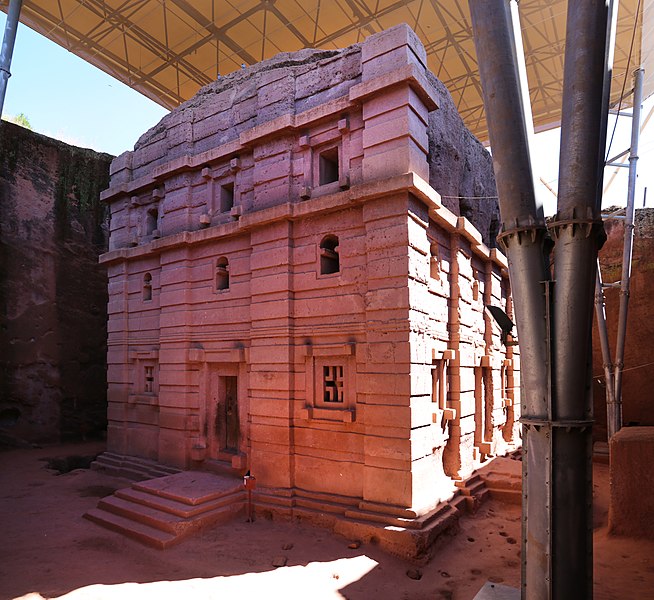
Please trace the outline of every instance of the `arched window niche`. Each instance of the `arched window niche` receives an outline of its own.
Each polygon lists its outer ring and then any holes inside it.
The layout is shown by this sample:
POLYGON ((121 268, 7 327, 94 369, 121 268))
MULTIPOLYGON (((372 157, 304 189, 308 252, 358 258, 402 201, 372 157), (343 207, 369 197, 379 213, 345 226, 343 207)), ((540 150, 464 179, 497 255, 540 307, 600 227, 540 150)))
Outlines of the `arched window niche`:
POLYGON ((320 274, 325 275, 339 273, 340 271, 340 259, 338 250, 339 246, 339 239, 334 235, 326 235, 320 243, 320 274))

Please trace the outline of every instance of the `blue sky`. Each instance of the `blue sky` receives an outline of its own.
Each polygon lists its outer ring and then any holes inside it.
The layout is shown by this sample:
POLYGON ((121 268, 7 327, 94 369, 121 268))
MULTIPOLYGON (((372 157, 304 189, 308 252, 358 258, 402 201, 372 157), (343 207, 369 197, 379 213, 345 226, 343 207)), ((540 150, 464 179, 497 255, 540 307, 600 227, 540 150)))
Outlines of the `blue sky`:
MULTIPOLYGON (((13 56, 3 115, 26 114, 34 131, 77 145, 116 155, 131 149, 140 135, 156 123, 167 113, 165 109, 49 40, 20 24, 13 56)), ((0 12, 0 28, 4 31, 6 15, 0 12)))
MULTIPOLYGON (((168 112, 152 101, 21 24, 18 31, 3 115, 12 116, 22 113, 26 115, 35 131, 71 144, 117 155, 131 149, 140 135, 159 121, 168 112)), ((533 162, 536 180, 542 179, 556 191, 558 183, 559 129, 537 134, 533 162)), ((654 122, 645 129, 640 141, 639 182, 636 194, 636 207, 642 206, 644 186, 650 187, 648 206, 654 205, 654 122)), ((621 169, 605 195, 603 206, 626 203, 627 169, 621 169)), ((621 117, 611 156, 629 146, 630 119, 621 117)), ((538 183, 537 192, 549 214, 555 211, 556 197, 543 185, 538 183)), ((654 96, 645 101, 643 119, 654 104, 654 96)), ((0 31, 4 31, 6 15, 0 12, 0 31)), ((605 171, 605 184, 609 181, 614 169, 605 171)), ((613 116, 608 124, 612 128, 613 116)))

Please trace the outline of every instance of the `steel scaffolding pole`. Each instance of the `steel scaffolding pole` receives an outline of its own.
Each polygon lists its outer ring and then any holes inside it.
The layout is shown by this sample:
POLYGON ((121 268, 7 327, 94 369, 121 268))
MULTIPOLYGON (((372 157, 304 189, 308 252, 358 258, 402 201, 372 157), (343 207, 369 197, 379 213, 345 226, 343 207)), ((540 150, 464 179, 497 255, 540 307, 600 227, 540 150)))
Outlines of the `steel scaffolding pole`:
POLYGON ((611 362, 611 354, 606 321, 605 300, 599 258, 597 264, 597 269, 595 295, 595 311, 601 349, 606 389, 607 421, 607 430, 610 431, 611 413, 615 404, 614 393, 613 366, 611 362))
POLYGON ((550 229, 555 239, 554 267, 556 283, 554 287, 552 354, 554 369, 551 434, 553 479, 551 514, 553 559, 552 576, 552 597, 558 599, 592 599, 592 440, 591 335, 598 249, 603 240, 603 226, 601 218, 601 193, 608 106, 607 94, 610 58, 611 3, 604 0, 577 0, 568 3, 562 108, 561 145, 557 213, 550 229))
POLYGON ((629 168, 627 206, 625 216, 623 257, 620 292, 620 300, 618 329, 614 367, 614 383, 613 404, 607 408, 607 426, 609 439, 620 430, 622 423, 622 379, 624 367, 624 354, 627 324, 633 244, 636 181, 637 177, 638 148, 640 135, 641 109, 643 93, 644 70, 640 68, 634 71, 634 97, 632 115, 631 142, 629 153, 629 168))
POLYGON ((18 25, 20 13, 22 5, 22 0, 11 0, 7 12, 7 18, 0 55, 0 116, 2 115, 8 79, 11 75, 10 68, 18 25))
POLYGON ((617 3, 598 0, 581 0, 568 4, 561 161, 558 212, 552 229, 557 239, 555 260, 556 286, 549 280, 547 237, 541 207, 535 202, 524 107, 528 100, 522 93, 508 0, 469 0, 476 48, 503 223, 500 238, 507 250, 521 351, 523 382, 522 396, 523 450, 523 568, 522 596, 531 600, 592 598, 592 560, 591 509, 592 494, 591 447, 592 406, 590 389, 591 359, 590 337, 597 254, 601 230, 600 196, 611 62, 612 19, 617 3))
MULTIPOLYGON (((512 24, 512 9, 510 0, 469 0, 475 46, 477 55, 502 219, 502 231, 499 237, 507 252, 511 284, 521 352, 521 396, 522 422, 547 422, 550 410, 550 371, 547 298, 549 292, 548 239, 542 206, 536 198, 529 149, 529 132, 531 125, 526 122, 525 108, 529 101, 526 84, 521 81, 515 36, 519 29, 512 24)), ((550 547, 549 478, 549 435, 545 427, 532 427, 526 424, 523 435, 523 507, 522 596, 536 599, 549 599, 551 583, 549 575, 552 555, 550 547)))

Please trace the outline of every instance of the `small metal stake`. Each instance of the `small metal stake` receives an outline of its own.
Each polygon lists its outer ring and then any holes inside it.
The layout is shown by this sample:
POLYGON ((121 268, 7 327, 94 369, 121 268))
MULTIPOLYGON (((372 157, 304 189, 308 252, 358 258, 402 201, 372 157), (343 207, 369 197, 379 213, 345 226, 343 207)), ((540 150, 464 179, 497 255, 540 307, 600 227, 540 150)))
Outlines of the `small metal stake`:
POLYGON ((254 517, 252 499, 252 492, 256 487, 256 478, 250 475, 248 470, 248 473, 244 477, 244 486, 247 492, 247 513, 248 517, 246 522, 254 522, 254 517))

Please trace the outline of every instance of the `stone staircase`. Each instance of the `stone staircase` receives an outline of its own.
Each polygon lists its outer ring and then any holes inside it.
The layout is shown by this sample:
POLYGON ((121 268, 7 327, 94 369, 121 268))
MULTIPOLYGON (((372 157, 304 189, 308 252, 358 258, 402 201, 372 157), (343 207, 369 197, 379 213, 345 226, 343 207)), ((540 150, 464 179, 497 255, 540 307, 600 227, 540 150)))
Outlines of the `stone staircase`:
POLYGON ((500 501, 512 504, 519 505, 522 503, 522 481, 521 474, 496 472, 490 472, 482 476, 484 484, 491 497, 500 501))
POLYGON ((456 482, 456 485, 460 492, 465 504, 465 508, 468 513, 475 513, 480 506, 490 496, 490 492, 487 488, 485 481, 479 473, 474 473, 471 477, 463 481, 456 482))
POLYGON ((138 481, 160 477, 180 473, 180 469, 160 464, 154 461, 129 456, 121 455, 110 452, 104 452, 98 456, 90 466, 92 470, 101 471, 113 476, 126 478, 131 480, 138 481))
POLYGON ((453 500, 440 503, 434 510, 419 516, 409 509, 395 508, 361 501, 355 498, 341 497, 295 489, 291 495, 281 496, 262 490, 255 491, 255 506, 257 514, 279 515, 286 519, 297 520, 328 529, 350 539, 379 544, 385 550, 402 557, 420 561, 429 558, 431 546, 438 537, 457 531, 459 517, 465 510, 465 498, 458 489, 453 500))
POLYGON ((205 527, 230 520, 245 510, 245 493, 241 478, 202 472, 187 471, 132 484, 130 487, 119 490, 99 502, 98 507, 87 512, 84 516, 97 524, 159 549, 164 549, 181 541, 188 536, 205 527))

